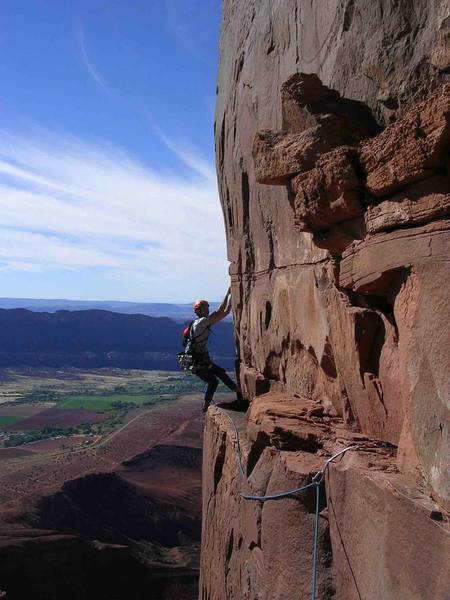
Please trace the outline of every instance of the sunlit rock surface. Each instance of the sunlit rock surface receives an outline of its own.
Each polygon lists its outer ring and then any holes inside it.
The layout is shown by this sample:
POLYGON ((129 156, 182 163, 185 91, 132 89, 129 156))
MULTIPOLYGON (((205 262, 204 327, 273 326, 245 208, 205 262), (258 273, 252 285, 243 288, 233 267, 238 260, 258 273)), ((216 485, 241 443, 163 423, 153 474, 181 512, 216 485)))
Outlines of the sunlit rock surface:
POLYGON ((449 599, 450 595, 450 444, 449 159, 450 155, 449 6, 437 0, 393 3, 346 0, 329 2, 224 0, 216 120, 216 150, 219 185, 227 235, 241 383, 251 403, 247 416, 237 414, 246 476, 241 482, 235 452, 235 435, 228 420, 211 408, 205 433, 202 557, 200 600, 310 598, 314 508, 313 491, 298 497, 263 503, 241 499, 239 490, 265 495, 307 483, 333 453, 356 441, 370 447, 348 453, 330 468, 321 496, 317 598, 345 600, 449 599))

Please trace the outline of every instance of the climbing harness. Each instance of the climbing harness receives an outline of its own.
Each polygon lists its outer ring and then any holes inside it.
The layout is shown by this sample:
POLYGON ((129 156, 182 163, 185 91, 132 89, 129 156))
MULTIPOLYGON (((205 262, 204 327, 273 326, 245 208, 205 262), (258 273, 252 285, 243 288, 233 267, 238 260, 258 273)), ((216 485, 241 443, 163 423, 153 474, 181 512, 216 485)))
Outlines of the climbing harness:
POLYGON ((196 336, 194 335, 192 330, 195 319, 183 330, 182 346, 186 349, 182 352, 177 353, 176 358, 181 370, 186 372, 189 371, 195 374, 199 370, 203 370, 209 368, 210 364, 208 353, 197 351, 195 345, 197 339, 203 336, 206 332, 211 333, 211 326, 209 325, 206 329, 196 336))
MULTIPOLYGON (((319 524, 320 502, 320 487, 324 479, 330 463, 350 450, 354 450, 360 447, 360 443, 355 443, 346 447, 327 459, 322 469, 313 476, 310 483, 300 487, 269 495, 250 495, 240 492, 239 496, 246 500, 267 501, 281 499, 304 491, 315 486, 316 491, 315 498, 315 515, 313 545, 312 572, 312 577, 311 600, 316 600, 317 575, 319 524)), ((213 405, 231 422, 236 438, 236 447, 241 478, 246 480, 245 471, 242 464, 241 448, 238 428, 232 419, 226 412, 213 401, 213 405)))
POLYGON ((178 352, 176 358, 181 370, 186 371, 184 372, 190 371, 194 368, 195 364, 195 358, 192 354, 184 352, 178 352))
POLYGON ((211 366, 211 361, 208 354, 204 353, 197 353, 191 350, 189 351, 181 352, 177 353, 176 359, 181 369, 186 372, 188 371, 195 374, 199 371, 203 371, 209 369, 211 366))

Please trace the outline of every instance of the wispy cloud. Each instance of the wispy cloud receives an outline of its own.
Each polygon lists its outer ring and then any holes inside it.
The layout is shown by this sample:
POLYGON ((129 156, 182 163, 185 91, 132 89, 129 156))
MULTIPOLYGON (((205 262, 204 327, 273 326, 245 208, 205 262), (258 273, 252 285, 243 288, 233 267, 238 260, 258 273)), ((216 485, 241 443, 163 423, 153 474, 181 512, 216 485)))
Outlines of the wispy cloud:
POLYGON ((167 27, 178 44, 194 58, 201 62, 210 66, 215 64, 215 56, 212 56, 210 50, 212 40, 215 40, 217 33, 213 24, 216 24, 217 18, 217 4, 208 0, 197 0, 195 3, 190 0, 164 0, 167 27))
POLYGON ((216 172, 212 165, 203 158, 185 141, 173 138, 168 135, 155 123, 150 114, 146 111, 140 111, 148 123, 152 131, 175 156, 186 166, 192 171, 204 178, 212 182, 216 183, 216 172))
POLYGON ((77 30, 77 34, 80 53, 80 57, 83 64, 91 76, 104 92, 105 92, 112 97, 113 93, 111 89, 100 74, 98 70, 94 65, 89 55, 87 48, 84 31, 82 24, 80 23, 77 30))
POLYGON ((98 269, 98 276, 117 282, 117 297, 163 299, 188 299, 198 292, 205 292, 218 297, 225 284, 226 268, 224 230, 213 169, 186 149, 172 148, 191 169, 186 175, 157 173, 123 150, 104 142, 88 142, 70 136, 37 130, 30 136, 0 132, 0 271, 14 272, 39 271, 74 271, 74 276, 86 269, 98 269))

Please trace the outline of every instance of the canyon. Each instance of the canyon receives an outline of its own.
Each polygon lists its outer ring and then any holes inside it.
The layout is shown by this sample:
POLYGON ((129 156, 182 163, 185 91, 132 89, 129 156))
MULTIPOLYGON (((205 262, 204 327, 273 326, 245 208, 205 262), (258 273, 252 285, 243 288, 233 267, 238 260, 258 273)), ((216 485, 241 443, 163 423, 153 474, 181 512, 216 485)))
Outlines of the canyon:
POLYGON ((449 262, 450 236, 450 11, 447 3, 438 0, 413 2, 274 0, 224 0, 215 124, 216 160, 230 266, 239 379, 250 406, 247 413, 230 414, 213 407, 208 410, 203 449, 203 526, 199 599, 204 600, 291 600, 311 597, 313 547, 318 549, 316 598, 343 600, 445 600, 450 597, 450 404, 449 262), (265 496, 310 484, 304 492, 266 501, 244 499, 241 494, 265 496), (329 464, 319 489, 313 479, 334 454, 353 447, 329 464), (316 520, 315 487, 320 491, 319 515, 316 520), (242 454, 243 476, 239 475, 238 447, 242 454))
POLYGON ((126 418, 123 425, 107 434, 73 445, 74 439, 64 438, 65 445, 55 445, 62 440, 45 440, 46 448, 34 444, 0 449, 0 592, 9 600, 20 600, 31 597, 40 600, 91 598, 110 600, 124 598, 139 600, 150 597, 160 599, 175 597, 181 600, 191 600, 197 596, 201 521, 202 400, 200 395, 188 393, 154 407, 139 409, 126 418))

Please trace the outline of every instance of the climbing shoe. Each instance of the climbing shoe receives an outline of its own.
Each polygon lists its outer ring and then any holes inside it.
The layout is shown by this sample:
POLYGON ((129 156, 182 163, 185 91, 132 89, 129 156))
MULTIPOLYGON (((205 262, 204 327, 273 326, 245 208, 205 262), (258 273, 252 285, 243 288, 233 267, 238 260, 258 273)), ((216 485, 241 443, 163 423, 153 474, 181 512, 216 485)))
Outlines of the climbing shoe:
POLYGON ((242 394, 240 397, 236 397, 236 399, 231 402, 226 403, 222 403, 220 406, 227 409, 227 410, 231 410, 239 412, 246 412, 249 406, 249 402, 242 397, 242 394))

